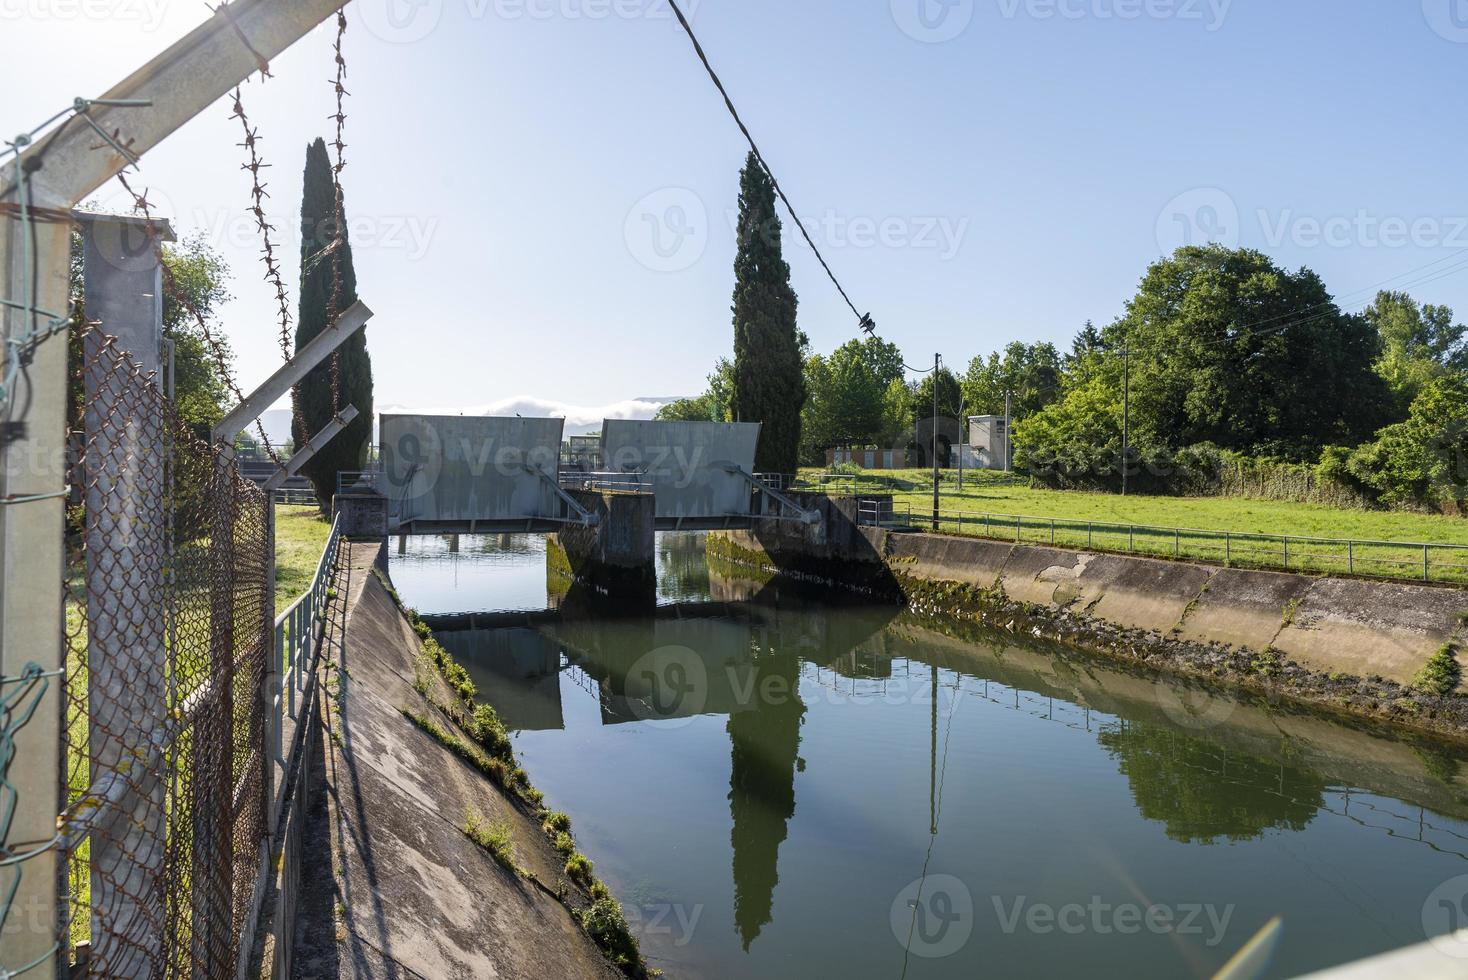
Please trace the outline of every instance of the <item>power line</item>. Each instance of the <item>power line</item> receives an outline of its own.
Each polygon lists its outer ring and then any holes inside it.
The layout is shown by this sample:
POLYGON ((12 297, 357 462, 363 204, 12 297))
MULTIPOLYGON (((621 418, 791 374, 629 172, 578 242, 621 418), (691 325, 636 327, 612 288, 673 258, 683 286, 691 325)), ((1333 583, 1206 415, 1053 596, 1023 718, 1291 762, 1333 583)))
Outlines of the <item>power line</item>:
POLYGON ((785 193, 739 114, 726 89, 712 65, 676 0, 669 0, 670 5, 683 29, 692 43, 696 53, 721 96, 729 112, 746 139, 755 157, 769 178, 777 194, 826 273, 852 312, 857 317, 860 328, 870 335, 875 333, 876 326, 870 314, 862 314, 856 307, 828 264, 785 193))

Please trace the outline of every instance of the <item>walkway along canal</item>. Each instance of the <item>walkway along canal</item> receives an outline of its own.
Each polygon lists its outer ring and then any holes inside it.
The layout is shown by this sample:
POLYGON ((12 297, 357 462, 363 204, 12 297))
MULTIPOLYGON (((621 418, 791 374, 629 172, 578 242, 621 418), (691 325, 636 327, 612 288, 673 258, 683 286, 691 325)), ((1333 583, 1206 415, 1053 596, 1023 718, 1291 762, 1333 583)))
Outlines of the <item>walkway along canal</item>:
POLYGON ((1463 748, 1425 734, 1306 709, 1295 699, 1200 682, 957 616, 931 602, 913 609, 777 576, 718 558, 706 535, 658 535, 658 610, 634 615, 575 607, 533 537, 410 539, 390 557, 393 579, 511 730, 515 753, 552 809, 571 814, 579 845, 620 900, 650 965, 676 976, 724 977, 1056 975, 1209 977, 1276 916, 1282 923, 1277 949, 1260 976, 1289 977, 1437 937, 1452 929, 1443 902, 1468 895, 1468 779, 1463 748))

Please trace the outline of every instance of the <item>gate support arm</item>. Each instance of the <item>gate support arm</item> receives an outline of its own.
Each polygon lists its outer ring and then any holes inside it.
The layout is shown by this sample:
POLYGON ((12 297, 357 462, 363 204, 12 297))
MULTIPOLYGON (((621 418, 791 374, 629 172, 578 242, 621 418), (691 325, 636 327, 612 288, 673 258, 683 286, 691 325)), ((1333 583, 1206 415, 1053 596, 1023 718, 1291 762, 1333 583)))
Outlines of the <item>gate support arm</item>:
POLYGON ((767 495, 779 505, 784 516, 776 519, 787 519, 814 526, 822 519, 818 510, 804 508, 796 501, 782 492, 771 488, 737 465, 731 462, 721 462, 712 465, 742 478, 754 488, 767 495))
POLYGON ((366 324, 373 312, 359 299, 338 317, 336 323, 320 332, 219 422, 212 431, 213 441, 232 447, 236 436, 275 402, 286 395, 296 384, 366 324))
POLYGON ((358 412, 354 405, 348 405, 292 455, 265 483, 263 488, 268 497, 298 473, 307 462, 358 416, 358 412))

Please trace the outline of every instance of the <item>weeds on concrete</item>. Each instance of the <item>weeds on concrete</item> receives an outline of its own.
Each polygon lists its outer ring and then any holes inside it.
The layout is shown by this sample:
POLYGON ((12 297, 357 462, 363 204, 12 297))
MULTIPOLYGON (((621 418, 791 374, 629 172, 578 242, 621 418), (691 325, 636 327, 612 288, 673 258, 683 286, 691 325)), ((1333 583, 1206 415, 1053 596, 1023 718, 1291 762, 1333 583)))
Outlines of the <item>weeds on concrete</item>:
POLYGON ((1301 597, 1295 597, 1286 602, 1282 609, 1282 627, 1286 628, 1292 625, 1301 602, 1301 597))
POLYGON ((463 831, 474 843, 491 854, 497 862, 508 869, 520 873, 516 860, 512 825, 507 821, 489 822, 481 815, 473 811, 466 811, 463 831))
POLYGON ((593 901, 591 905, 577 915, 583 928, 602 950, 610 962, 630 975, 636 975, 642 971, 640 952, 637 940, 632 935, 619 903, 608 896, 593 901))
POLYGON ((1432 655, 1414 678, 1412 686, 1417 689, 1434 695, 1445 696, 1454 692, 1458 687, 1461 677, 1461 671, 1457 661, 1455 644, 1450 643, 1445 645, 1432 655))
POLYGON ((585 887, 589 888, 593 879, 593 865, 591 861, 578 851, 572 853, 567 860, 564 870, 567 877, 571 880, 585 887))
POLYGON ((569 833, 571 825, 571 819, 566 813, 559 811, 550 811, 544 815, 543 828, 548 834, 561 833, 569 833))

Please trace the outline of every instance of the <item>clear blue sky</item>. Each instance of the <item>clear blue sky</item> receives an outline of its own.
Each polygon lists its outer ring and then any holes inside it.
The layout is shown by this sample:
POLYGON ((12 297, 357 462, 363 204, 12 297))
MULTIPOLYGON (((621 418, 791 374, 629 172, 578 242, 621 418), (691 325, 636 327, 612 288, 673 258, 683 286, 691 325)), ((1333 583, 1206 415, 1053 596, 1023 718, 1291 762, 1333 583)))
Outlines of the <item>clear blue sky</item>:
MULTIPOLYGON (((1083 321, 1115 318, 1149 262, 1180 241, 1182 230, 1263 248, 1286 266, 1310 265, 1350 308, 1382 281, 1468 249, 1467 128, 1460 117, 1468 65, 1468 5, 1455 0, 717 0, 689 1, 695 27, 775 170, 858 305, 919 365, 940 349, 952 365, 1016 339, 1066 342, 1083 321)), ((716 357, 730 349, 734 202, 744 143, 661 0, 357 0, 350 7, 347 199, 362 297, 378 312, 369 329, 380 405, 478 406, 523 396, 592 407, 640 396, 695 394, 716 357)), ((201 3, 164 0, 93 0, 92 14, 48 0, 0 0, 5 133, 19 132, 79 94, 98 94, 207 15, 201 3)), ((221 102, 144 159, 143 178, 184 233, 204 229, 237 273, 226 317, 244 381, 257 381, 278 362, 269 291, 259 281, 236 123, 221 102)), ((293 278, 304 143, 329 127, 329 32, 321 29, 277 61, 274 80, 246 86, 247 105, 266 142, 272 209, 293 278)), ((802 329, 826 352, 856 333, 850 313, 786 224, 802 329)), ((1468 316, 1468 271, 1413 289, 1468 316)))

